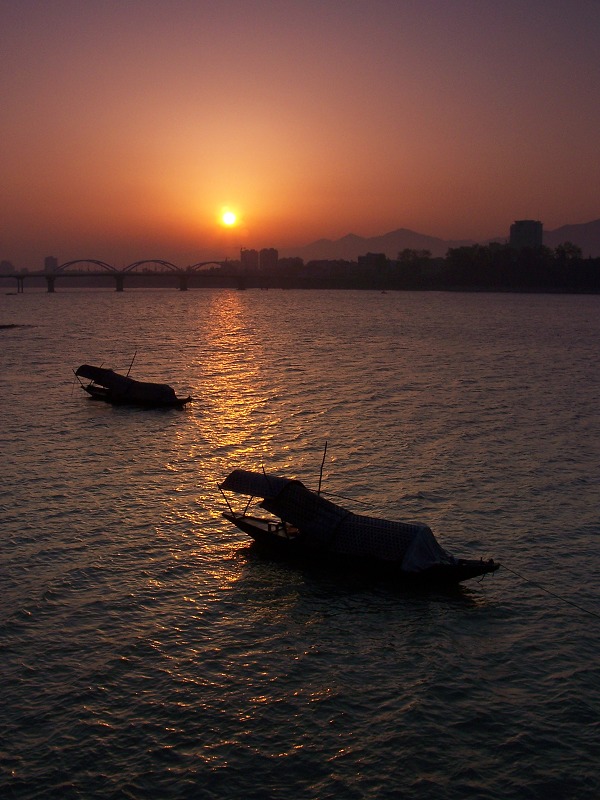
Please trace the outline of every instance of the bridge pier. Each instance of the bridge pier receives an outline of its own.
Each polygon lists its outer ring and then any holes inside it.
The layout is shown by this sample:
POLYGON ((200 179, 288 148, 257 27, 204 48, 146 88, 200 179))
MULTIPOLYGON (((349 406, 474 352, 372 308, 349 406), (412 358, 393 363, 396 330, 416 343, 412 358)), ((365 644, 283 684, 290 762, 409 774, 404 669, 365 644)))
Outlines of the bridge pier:
POLYGON ((50 293, 54 293, 55 291, 55 276, 53 275, 46 275, 47 287, 47 292, 50 293))
POLYGON ((179 278, 179 290, 182 291, 187 291, 188 289, 188 276, 180 273, 179 278))
POLYGON ((17 279, 17 294, 24 293, 24 281, 23 277, 17 276, 16 281, 17 279))
POLYGON ((124 276, 122 275, 116 275, 115 277, 116 287, 116 291, 119 292, 123 292, 124 290, 124 276))

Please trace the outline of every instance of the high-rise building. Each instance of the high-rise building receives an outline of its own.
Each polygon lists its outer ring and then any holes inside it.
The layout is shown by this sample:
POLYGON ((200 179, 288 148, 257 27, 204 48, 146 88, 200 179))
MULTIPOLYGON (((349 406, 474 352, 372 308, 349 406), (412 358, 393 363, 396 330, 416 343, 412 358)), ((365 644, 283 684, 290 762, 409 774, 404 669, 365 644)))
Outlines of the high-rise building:
POLYGON ((47 256, 44 260, 44 271, 49 272, 53 272, 57 270, 58 266, 58 261, 56 257, 51 256, 47 256))
POLYGON ((276 269, 278 264, 278 251, 274 248, 262 248, 259 253, 259 263, 261 271, 271 271, 276 269))
POLYGON ((240 252, 240 260, 242 269, 249 271, 254 271, 258 269, 259 261, 259 255, 258 250, 242 248, 240 252))
POLYGON ((542 222, 534 220, 516 220, 510 227, 510 246, 516 249, 531 248, 535 249, 541 247, 543 243, 543 226, 542 222))

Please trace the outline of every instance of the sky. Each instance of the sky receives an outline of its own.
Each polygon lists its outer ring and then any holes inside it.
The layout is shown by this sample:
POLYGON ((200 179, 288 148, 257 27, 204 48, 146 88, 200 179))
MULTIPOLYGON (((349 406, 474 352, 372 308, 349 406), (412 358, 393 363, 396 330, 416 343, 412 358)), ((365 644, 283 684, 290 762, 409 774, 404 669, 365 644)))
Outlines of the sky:
POLYGON ((119 267, 144 258, 166 259, 182 267, 208 257, 233 257, 240 247, 294 248, 322 238, 337 239, 349 233, 368 237, 403 228, 446 239, 482 240, 507 234, 514 219, 540 219, 547 230, 600 218, 600 0, 175 0, 0 0, 0 256, 19 268, 40 269, 45 256, 100 259, 119 267), (236 214, 236 223, 228 228, 220 221, 226 209, 236 214))

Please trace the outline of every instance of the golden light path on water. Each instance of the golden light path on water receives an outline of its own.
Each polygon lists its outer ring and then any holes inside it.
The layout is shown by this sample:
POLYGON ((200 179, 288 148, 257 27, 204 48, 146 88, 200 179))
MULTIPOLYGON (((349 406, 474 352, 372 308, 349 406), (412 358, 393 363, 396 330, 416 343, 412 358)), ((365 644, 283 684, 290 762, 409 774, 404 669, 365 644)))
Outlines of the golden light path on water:
MULTIPOLYGON (((216 486, 233 468, 242 465, 252 469, 267 462, 272 453, 272 435, 278 424, 278 418, 267 409, 273 386, 266 389, 259 365, 267 357, 266 344, 248 322, 247 308, 242 301, 240 293, 212 293, 206 307, 201 308, 198 334, 202 344, 195 361, 198 382, 202 388, 198 403, 201 412, 191 418, 190 424, 176 431, 177 443, 177 461, 167 468, 179 471, 183 462, 193 470, 192 482, 195 488, 193 511, 181 505, 181 496, 174 495, 171 512, 174 521, 183 521, 199 542, 203 556, 218 551, 221 556, 210 560, 211 577, 222 591, 236 581, 237 573, 230 566, 240 548, 240 540, 246 544, 245 538, 223 520, 215 526, 223 535, 216 535, 214 520, 219 520, 225 504, 216 486)), ((181 493, 189 495, 190 475, 187 468, 181 476, 181 493)))

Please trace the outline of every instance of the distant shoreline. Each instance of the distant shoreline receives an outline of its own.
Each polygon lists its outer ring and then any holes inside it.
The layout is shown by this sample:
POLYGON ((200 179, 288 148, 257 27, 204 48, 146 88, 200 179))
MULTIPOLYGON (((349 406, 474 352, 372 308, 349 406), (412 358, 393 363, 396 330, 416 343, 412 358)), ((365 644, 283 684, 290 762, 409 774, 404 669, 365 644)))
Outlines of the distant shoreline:
MULTIPOLYGON (((401 286, 383 282, 355 281, 342 281, 335 279, 304 280, 279 278, 271 280, 265 278, 261 280, 250 279, 234 280, 190 281, 187 290, 192 291, 231 289, 242 291, 251 290, 270 291, 372 291, 381 293, 394 292, 430 292, 520 294, 538 294, 593 295, 600 294, 600 286, 523 286, 459 285, 433 281, 425 285, 401 286)), ((113 285, 107 281, 93 281, 89 279, 85 283, 80 279, 61 278, 57 283, 55 293, 72 293, 78 290, 85 292, 99 289, 108 292, 116 292, 113 285)), ((175 281, 141 281, 124 285, 123 293, 140 291, 165 290, 181 291, 175 281)), ((32 278, 28 282, 22 294, 48 294, 44 280, 32 278)), ((20 296, 16 291, 6 291, 5 296, 20 296)), ((10 279, 2 277, 0 281, 0 287, 10 279)), ((0 328, 19 327, 16 325, 0 325, 0 328)))

